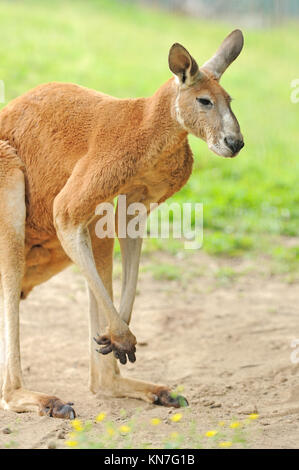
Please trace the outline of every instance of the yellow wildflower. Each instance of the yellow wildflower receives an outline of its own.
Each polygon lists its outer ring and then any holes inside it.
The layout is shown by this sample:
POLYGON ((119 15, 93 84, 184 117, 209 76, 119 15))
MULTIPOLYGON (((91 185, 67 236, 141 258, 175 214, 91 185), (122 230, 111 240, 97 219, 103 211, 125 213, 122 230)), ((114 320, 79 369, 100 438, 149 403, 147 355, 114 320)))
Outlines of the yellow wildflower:
POLYGON ((226 448, 230 447, 232 446, 232 442, 230 441, 224 441, 219 443, 219 447, 226 448))
POLYGON ((151 421, 150 421, 153 426, 159 425, 161 422, 162 421, 158 418, 152 418, 151 421))
POLYGON ((71 424, 74 430, 75 429, 77 431, 83 431, 84 428, 81 421, 77 419, 73 419, 75 420, 72 420, 71 424))
POLYGON ((208 431, 205 433, 206 437, 213 437, 219 432, 215 430, 211 430, 209 431, 208 431))
POLYGON ((179 422, 181 420, 182 416, 182 414, 181 413, 177 413, 175 414, 171 417, 171 421, 175 422, 179 422))
POLYGON ((221 427, 225 426, 225 421, 220 421, 218 424, 219 427, 221 427))
POLYGON ((78 441, 73 440, 70 440, 66 441, 66 444, 70 447, 76 447, 78 445, 78 441))
POLYGON ((96 418, 96 421, 99 422, 100 422, 104 420, 106 416, 106 413, 101 412, 101 414, 100 412, 96 418))
POLYGON ((253 413, 249 415, 249 419, 254 420, 259 418, 259 414, 255 413, 253 413))
POLYGON ((176 432, 172 432, 170 435, 171 439, 177 439, 179 436, 180 435, 176 432))
POLYGON ((106 431, 107 431, 108 435, 111 437, 115 435, 115 431, 112 427, 108 427, 106 431))
POLYGON ((131 429, 130 427, 126 425, 121 425, 119 429, 121 433, 129 433, 131 429))
POLYGON ((234 429, 240 427, 241 425, 241 423, 236 421, 234 423, 233 421, 230 425, 230 428, 234 429))

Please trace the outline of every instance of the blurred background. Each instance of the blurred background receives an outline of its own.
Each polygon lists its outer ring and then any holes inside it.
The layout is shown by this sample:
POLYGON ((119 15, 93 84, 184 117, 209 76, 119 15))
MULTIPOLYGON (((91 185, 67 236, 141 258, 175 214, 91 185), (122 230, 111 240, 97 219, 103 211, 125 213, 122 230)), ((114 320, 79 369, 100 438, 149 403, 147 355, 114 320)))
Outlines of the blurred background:
MULTIPOLYGON (((75 402, 78 417, 91 424, 98 413, 108 412, 103 426, 130 424, 135 432, 124 436, 116 446, 157 448, 200 447, 218 447, 217 437, 205 437, 208 430, 219 429, 218 438, 239 448, 298 448, 298 368, 289 359, 298 330, 299 220, 299 0, 0 0, 0 100, 5 90, 5 102, 0 104, 0 110, 11 100, 39 84, 51 81, 73 82, 120 98, 150 96, 171 76, 168 66, 168 52, 174 41, 183 44, 201 65, 214 53, 223 39, 235 28, 242 28, 246 43, 241 54, 222 77, 221 84, 233 98, 232 107, 240 123, 246 145, 237 158, 225 159, 210 152, 205 143, 191 136, 190 141, 194 154, 194 170, 186 186, 169 201, 204 203, 204 242, 201 250, 185 250, 183 241, 175 239, 147 239, 144 244, 137 294, 132 321, 132 330, 138 339, 138 358, 135 364, 125 366, 125 375, 168 385, 187 396, 191 406, 178 424, 170 422, 169 410, 130 400, 112 399, 86 393, 88 355, 85 284, 74 266, 36 289, 22 305, 21 328, 22 362, 26 386, 75 402), (248 413, 260 413, 260 419, 248 424, 248 413), (240 419, 242 427, 234 429, 228 423, 240 419), (161 419, 160 426, 151 426, 149 418, 161 419)), ((61 435, 69 436, 65 420, 42 419, 34 414, 15 415, 0 410, 0 421, 12 434, 0 433, 0 447, 61 448, 67 446, 61 435)), ((113 438, 98 437, 103 423, 97 423, 91 432, 90 445, 112 447, 120 437, 117 432, 113 438)), ((114 271, 114 302, 118 307, 121 290, 121 263, 117 244, 114 271)))
POLYGON ((295 16, 299 17, 299 6, 297 0, 214 0, 140 0, 135 2, 153 5, 174 11, 209 19, 224 19, 228 20, 237 19, 243 24, 255 26, 260 25, 268 25, 274 22, 278 23, 285 19, 295 16))
MULTIPOLYGON (((263 256, 273 261, 273 269, 295 278, 299 262, 299 187, 298 183, 299 169, 298 140, 299 126, 299 104, 291 101, 292 81, 299 78, 299 0, 293 0, 154 0, 133 1, 123 0, 23 0, 1 0, 0 5, 0 78, 5 84, 5 103, 41 83, 52 81, 70 81, 119 97, 150 96, 171 76, 167 61, 169 48, 175 42, 181 42, 201 65, 211 56, 225 36, 238 26, 245 34, 245 47, 240 56, 222 77, 222 84, 234 99, 232 107, 239 120, 245 139, 245 148, 236 159, 224 159, 211 153, 204 142, 190 138, 195 157, 194 171, 188 183, 172 200, 204 203, 204 250, 210 254, 230 257, 263 256)), ((183 248, 178 240, 152 240, 147 242, 144 250, 161 249, 176 253, 183 248)))

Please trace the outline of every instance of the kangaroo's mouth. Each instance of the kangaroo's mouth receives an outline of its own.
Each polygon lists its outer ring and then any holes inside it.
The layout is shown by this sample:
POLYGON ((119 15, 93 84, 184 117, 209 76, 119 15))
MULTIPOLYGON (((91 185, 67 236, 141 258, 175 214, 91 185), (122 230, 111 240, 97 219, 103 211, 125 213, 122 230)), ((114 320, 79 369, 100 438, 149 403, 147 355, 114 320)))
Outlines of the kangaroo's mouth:
POLYGON ((212 145, 208 145, 209 149, 214 153, 219 156, 226 158, 232 158, 236 156, 238 154, 235 154, 229 149, 225 146, 215 145, 217 144, 210 144, 212 145))
POLYGON ((215 144, 215 143, 208 144, 209 149, 214 153, 219 156, 226 158, 232 158, 236 157, 244 146, 244 142, 243 141, 241 146, 241 144, 233 149, 224 144, 220 143, 215 144))

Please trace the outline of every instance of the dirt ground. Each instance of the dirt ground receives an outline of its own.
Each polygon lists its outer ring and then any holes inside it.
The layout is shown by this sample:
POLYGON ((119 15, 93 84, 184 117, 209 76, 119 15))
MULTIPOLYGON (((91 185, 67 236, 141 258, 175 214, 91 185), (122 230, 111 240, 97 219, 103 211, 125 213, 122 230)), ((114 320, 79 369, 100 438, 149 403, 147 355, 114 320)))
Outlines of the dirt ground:
MULTIPOLYGON (((299 448, 299 367, 291 362, 291 341, 299 337, 298 282, 288 283, 282 278, 270 275, 265 261, 230 261, 212 258, 200 252, 177 257, 157 254, 143 257, 140 279, 131 328, 138 340, 136 364, 121 366, 122 373, 132 377, 168 384, 173 387, 182 386, 190 404, 188 411, 175 429, 184 435, 192 417, 196 420, 198 432, 214 429, 219 421, 244 420, 249 413, 256 412, 261 416, 250 427, 247 444, 251 448, 299 448), (178 266, 184 275, 173 280, 155 279, 150 268, 162 262, 178 266), (236 275, 225 277, 227 266, 233 267, 236 275)), ((66 401, 73 401, 79 419, 92 421, 100 411, 106 412, 110 419, 121 423, 120 409, 126 409, 128 419, 139 410, 139 419, 144 423, 155 417, 162 420, 161 426, 144 425, 136 437, 136 446, 146 442, 157 448, 175 426, 169 419, 175 411, 130 399, 119 399, 92 395, 87 389, 88 371, 88 349, 87 302, 84 280, 74 268, 70 268, 45 284, 35 289, 22 305, 21 326, 22 362, 26 387, 56 395, 66 401)), ((65 447, 65 440, 71 427, 70 422, 46 417, 40 417, 33 413, 16 414, 0 410, 0 447, 36 448, 65 447), (13 433, 5 435, 5 428, 9 428, 13 433)), ((120 287, 120 266, 116 265, 115 299, 118 306, 120 287)))

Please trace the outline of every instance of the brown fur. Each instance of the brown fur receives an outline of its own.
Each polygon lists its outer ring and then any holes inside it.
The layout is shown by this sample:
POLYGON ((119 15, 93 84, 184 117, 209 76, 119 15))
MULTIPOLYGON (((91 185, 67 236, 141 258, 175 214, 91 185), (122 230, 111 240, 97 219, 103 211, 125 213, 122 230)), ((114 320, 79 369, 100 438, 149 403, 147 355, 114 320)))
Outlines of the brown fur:
MULTIPOLYGON (((136 340, 128 328, 135 294, 141 241, 120 240, 123 258, 124 275, 121 307, 118 314, 112 303, 112 268, 113 240, 97 238, 94 233, 95 209, 100 202, 111 201, 120 194, 127 194, 129 201, 142 202, 148 207, 151 202, 162 202, 180 189, 187 181, 192 171, 193 157, 186 137, 189 131, 206 140, 217 139, 221 131, 221 110, 229 111, 229 97, 209 71, 199 71, 193 57, 188 73, 189 61, 187 50, 183 61, 177 49, 173 60, 180 59, 179 72, 189 77, 190 86, 180 86, 172 77, 151 98, 125 99, 121 100, 80 86, 64 83, 51 83, 39 86, 11 102, 0 114, 0 177, 1 193, 6 196, 1 204, 1 219, 4 225, 0 231, 1 257, 8 246, 14 254, 9 255, 8 262, 1 265, 1 279, 5 302, 9 298, 4 324, 13 343, 6 346, 6 360, 2 395, 4 407, 18 411, 37 408, 40 413, 65 417, 74 415, 71 406, 58 401, 59 406, 53 405, 57 399, 23 389, 21 379, 18 338, 18 297, 25 298, 33 287, 45 281, 74 261, 79 265, 88 281, 90 305, 90 388, 96 393, 102 387, 115 396, 130 396, 177 406, 169 397, 167 387, 121 378, 115 358, 110 354, 103 356, 95 352, 95 344, 92 339, 99 329, 106 334, 96 339, 98 343, 114 353, 116 358, 134 360, 136 340), (6 199, 20 201, 23 196, 26 206, 25 234, 17 233, 23 221, 14 222, 16 205, 11 213, 6 199), (209 114, 199 108, 196 97, 208 94, 215 103, 215 109, 209 114), (182 72, 182 62, 186 68, 182 72)), ((234 117, 236 134, 240 131, 234 117)))

